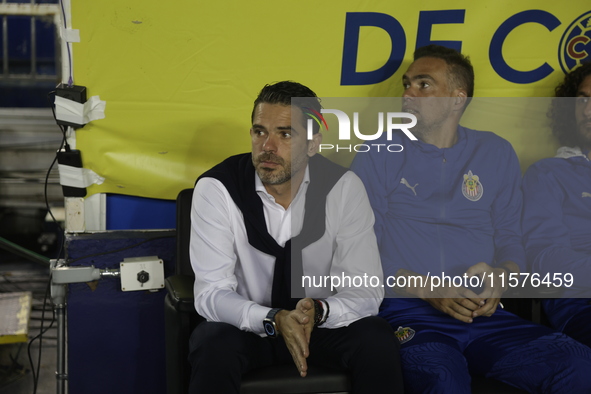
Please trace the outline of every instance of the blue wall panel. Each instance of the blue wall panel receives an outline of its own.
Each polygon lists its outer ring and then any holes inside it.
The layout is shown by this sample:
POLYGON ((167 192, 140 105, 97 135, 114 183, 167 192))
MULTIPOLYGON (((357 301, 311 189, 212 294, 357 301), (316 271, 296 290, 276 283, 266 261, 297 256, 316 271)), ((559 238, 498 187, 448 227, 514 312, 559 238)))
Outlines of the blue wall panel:
MULTIPOLYGON (((122 292, 119 278, 105 278, 91 284, 70 284, 68 299, 68 361, 69 389, 71 394, 117 394, 144 393, 164 394, 166 390, 164 324, 164 289, 154 293, 147 291, 122 292)), ((173 273, 174 267, 176 238, 174 230, 166 231, 118 231, 93 234, 67 235, 68 259, 73 267, 93 265, 98 268, 119 268, 119 263, 126 257, 157 256, 164 260, 165 278, 173 273), (115 253, 95 255, 111 251, 115 253)))
POLYGON ((114 194, 107 194, 106 207, 106 230, 113 230, 152 229, 171 229, 176 227, 176 202, 173 200, 166 200, 114 194))

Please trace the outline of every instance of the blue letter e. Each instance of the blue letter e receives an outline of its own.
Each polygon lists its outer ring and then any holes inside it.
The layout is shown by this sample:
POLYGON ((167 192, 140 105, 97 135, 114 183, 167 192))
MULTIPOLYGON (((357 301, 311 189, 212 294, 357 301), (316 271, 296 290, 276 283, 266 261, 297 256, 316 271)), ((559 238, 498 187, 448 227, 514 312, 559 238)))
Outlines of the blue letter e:
POLYGON ((406 47, 406 39, 404 30, 398 21, 394 17, 382 13, 362 12, 356 13, 347 13, 346 19, 344 41, 342 68, 341 81, 341 85, 364 85, 375 84, 383 81, 395 73, 403 60, 406 47), (386 31, 390 37, 392 44, 392 50, 386 63, 377 70, 365 72, 357 72, 356 68, 358 52, 360 26, 369 26, 378 27, 386 31))

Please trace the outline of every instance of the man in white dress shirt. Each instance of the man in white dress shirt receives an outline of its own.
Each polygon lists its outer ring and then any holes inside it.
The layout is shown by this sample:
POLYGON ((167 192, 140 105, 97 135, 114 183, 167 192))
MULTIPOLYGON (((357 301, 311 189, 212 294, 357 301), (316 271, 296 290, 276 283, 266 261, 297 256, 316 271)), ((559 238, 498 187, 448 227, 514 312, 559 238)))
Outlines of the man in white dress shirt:
POLYGON ((196 184, 193 198, 190 256, 196 279, 194 289, 196 311, 207 320, 196 327, 191 339, 189 359, 192 367, 190 392, 238 393, 243 373, 265 366, 293 362, 302 378, 317 364, 345 369, 351 374, 354 393, 388 393, 403 392, 397 339, 387 323, 375 316, 383 297, 381 265, 373 228, 374 218, 364 187, 356 175, 316 154, 322 138, 320 132, 320 103, 314 92, 299 83, 285 81, 264 87, 254 103, 251 128, 252 152, 230 157, 201 176, 196 184), (307 139, 307 119, 313 119, 313 138, 307 139), (303 97, 295 105, 291 106, 291 97, 303 97))

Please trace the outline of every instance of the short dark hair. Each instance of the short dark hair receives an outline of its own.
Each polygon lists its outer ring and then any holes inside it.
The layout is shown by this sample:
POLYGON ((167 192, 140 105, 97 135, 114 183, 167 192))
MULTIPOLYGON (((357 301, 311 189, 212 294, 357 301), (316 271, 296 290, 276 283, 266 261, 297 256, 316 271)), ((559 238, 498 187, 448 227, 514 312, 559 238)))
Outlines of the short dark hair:
POLYGON ((552 101, 548 114, 551 121, 551 127, 553 135, 559 140, 560 144, 573 147, 579 145, 580 137, 577 127, 574 109, 575 100, 579 87, 585 78, 591 74, 591 62, 582 63, 582 64, 565 75, 564 79, 555 89, 555 97, 552 101))
MULTIPOLYGON (((304 85, 293 81, 282 81, 272 84, 268 84, 263 87, 254 102, 253 109, 251 116, 251 120, 253 120, 255 111, 257 106, 262 103, 277 104, 288 106, 292 105, 291 99, 294 97, 308 98, 299 100, 294 104, 301 109, 304 116, 304 125, 309 116, 305 114, 311 112, 304 108, 311 108, 320 114, 321 107, 320 100, 314 92, 304 85)), ((315 120, 313 123, 313 132, 318 134, 320 127, 315 120)))
POLYGON ((448 67, 450 77, 449 81, 451 86, 455 88, 461 88, 466 91, 468 98, 473 97, 474 89, 474 70, 469 57, 464 55, 453 49, 438 45, 433 44, 421 47, 415 50, 414 55, 414 59, 415 61, 423 57, 431 57, 441 59, 445 61, 448 67))

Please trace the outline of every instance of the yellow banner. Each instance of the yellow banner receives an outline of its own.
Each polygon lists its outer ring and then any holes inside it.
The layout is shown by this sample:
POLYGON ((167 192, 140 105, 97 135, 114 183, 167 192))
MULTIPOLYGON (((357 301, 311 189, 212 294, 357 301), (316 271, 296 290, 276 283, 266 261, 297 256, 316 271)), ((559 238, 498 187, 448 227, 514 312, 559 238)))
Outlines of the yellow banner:
MULTIPOLYGON (((89 96, 99 95, 106 102, 105 119, 94 121, 76 131, 77 147, 82 151, 83 165, 105 178, 105 183, 88 188, 89 194, 107 192, 156 198, 174 199, 180 190, 191 186, 201 173, 230 155, 250 150, 249 127, 253 100, 264 84, 282 80, 295 80, 308 86, 322 97, 388 97, 402 94, 401 77, 411 61, 415 47, 433 43, 454 47, 469 55, 476 69, 476 97, 549 97, 565 72, 586 59, 591 61, 591 4, 584 0, 569 1, 567 5, 547 0, 499 1, 425 1, 405 3, 387 1, 209 2, 190 0, 161 1, 129 0, 74 1, 72 5, 72 26, 80 31, 80 43, 73 44, 74 84, 87 86, 89 96)), ((532 139, 516 130, 492 130, 481 117, 465 120, 464 125, 496 132, 513 143, 525 167, 537 159, 553 154, 554 146, 547 130, 540 130, 534 147, 529 143, 532 139)))

